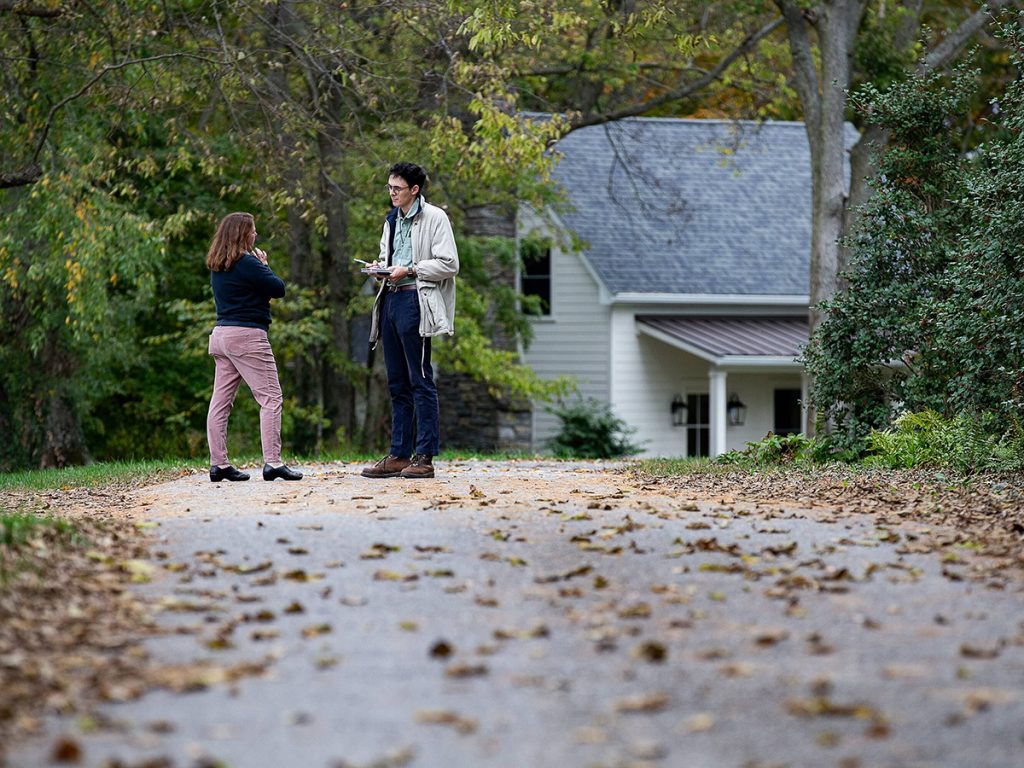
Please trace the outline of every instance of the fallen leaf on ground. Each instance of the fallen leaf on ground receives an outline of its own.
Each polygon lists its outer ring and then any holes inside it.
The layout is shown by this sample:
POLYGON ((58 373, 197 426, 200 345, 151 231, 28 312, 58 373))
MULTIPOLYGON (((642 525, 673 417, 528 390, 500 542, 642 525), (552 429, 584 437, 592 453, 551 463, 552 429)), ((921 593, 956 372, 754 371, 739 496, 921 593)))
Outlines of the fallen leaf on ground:
POLYGON ((622 698, 616 701, 614 705, 615 710, 622 713, 652 713, 662 711, 668 706, 670 699, 668 694, 664 692, 654 692, 656 693, 634 695, 622 698))
POLYGON ((421 710, 416 713, 415 718, 417 722, 425 724, 434 724, 452 726, 459 734, 467 735, 477 730, 478 724, 476 720, 462 716, 451 710, 421 710))

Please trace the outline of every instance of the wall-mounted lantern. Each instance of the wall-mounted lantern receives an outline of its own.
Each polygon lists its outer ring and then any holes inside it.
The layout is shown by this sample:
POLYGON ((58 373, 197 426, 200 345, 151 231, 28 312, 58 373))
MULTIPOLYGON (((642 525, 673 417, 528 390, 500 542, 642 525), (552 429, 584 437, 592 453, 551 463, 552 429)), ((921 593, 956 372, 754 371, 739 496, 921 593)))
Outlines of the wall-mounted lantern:
POLYGON ((671 413, 673 426, 682 426, 686 424, 687 410, 687 405, 683 398, 680 394, 676 394, 671 403, 671 413))
POLYGON ((739 426, 745 424, 746 406, 739 399, 737 394, 733 393, 730 397, 726 407, 729 426, 739 426))

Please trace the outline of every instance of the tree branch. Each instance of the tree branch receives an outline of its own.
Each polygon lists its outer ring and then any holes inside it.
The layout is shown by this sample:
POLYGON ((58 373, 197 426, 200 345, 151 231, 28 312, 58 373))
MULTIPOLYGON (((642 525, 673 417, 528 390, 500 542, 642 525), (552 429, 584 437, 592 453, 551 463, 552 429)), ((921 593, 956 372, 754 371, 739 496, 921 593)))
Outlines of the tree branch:
MULTIPOLYGON (((603 74, 610 70, 595 68, 582 68, 577 65, 571 65, 552 66, 533 69, 516 71, 515 75, 521 77, 541 77, 565 75, 577 73, 582 74, 586 73, 603 74)), ((697 72, 701 74, 707 74, 706 70, 697 67, 674 65, 664 62, 640 62, 622 66, 623 70, 633 69, 640 70, 655 70, 681 73, 686 72, 697 72)))
POLYGON ((735 60, 753 48, 765 37, 770 34, 782 24, 784 18, 778 17, 747 37, 712 69, 699 79, 654 98, 633 104, 610 113, 588 115, 573 123, 573 129, 600 124, 624 118, 640 115, 655 107, 684 98, 704 88, 722 76, 735 60))
POLYGON ((25 186, 35 183, 42 175, 42 169, 40 165, 34 163, 17 171, 9 172, 0 172, 0 189, 2 189, 25 186))
POLYGON ((33 6, 24 0, 0 0, 0 12, 11 12, 17 15, 44 18, 56 18, 61 16, 64 12, 63 8, 49 8, 41 6, 33 6))
POLYGON ((1010 0, 988 0, 986 4, 965 20, 925 57, 919 68, 919 72, 924 73, 945 66, 962 48, 973 35, 988 23, 991 17, 991 12, 1002 8, 1009 4, 1010 0))
POLYGON ((44 145, 54 118, 58 111, 72 101, 81 97, 107 73, 137 64, 173 58, 192 58, 212 63, 220 63, 215 60, 189 53, 176 52, 128 60, 105 66, 77 90, 54 105, 50 110, 44 123, 31 160, 32 164, 37 164, 39 156, 44 145))
POLYGON ((805 113, 805 121, 812 125, 817 125, 820 114, 820 97, 819 80, 806 28, 807 22, 803 10, 791 0, 776 0, 776 4, 782 13, 786 21, 794 70, 794 84, 805 113))

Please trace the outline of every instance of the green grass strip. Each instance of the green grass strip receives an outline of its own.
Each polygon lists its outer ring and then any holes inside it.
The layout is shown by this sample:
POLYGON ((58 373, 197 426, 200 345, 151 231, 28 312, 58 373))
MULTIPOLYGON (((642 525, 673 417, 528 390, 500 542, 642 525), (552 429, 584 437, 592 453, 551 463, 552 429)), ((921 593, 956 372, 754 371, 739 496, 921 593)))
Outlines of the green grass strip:
POLYGON ((668 477, 672 476, 698 474, 726 474, 736 468, 716 463, 705 457, 695 457, 693 458, 661 458, 641 459, 631 462, 630 467, 637 470, 651 475, 668 477))
MULTIPOLYGON (((168 458, 166 459, 98 462, 91 465, 56 469, 28 470, 0 474, 0 490, 56 490, 78 488, 93 488, 120 482, 132 482, 140 480, 164 481, 183 471, 205 470, 209 467, 204 459, 168 458)), ((333 451, 305 457, 286 457, 287 464, 296 465, 336 461, 353 462, 374 462, 383 454, 333 451)), ((482 460, 500 460, 542 458, 527 454, 512 452, 464 451, 443 451, 438 458, 446 461, 475 459, 482 460)), ((237 467, 260 467, 263 461, 259 455, 244 455, 231 459, 237 467)))
POLYGON ((52 517, 20 512, 2 512, 0 516, 0 547, 13 550, 22 546, 43 528, 52 528, 58 533, 71 539, 76 537, 77 531, 74 525, 70 522, 52 517))
POLYGON ((54 490, 101 486, 123 481, 133 481, 157 476, 161 477, 168 476, 180 471, 205 466, 197 462, 180 459, 101 462, 90 465, 55 469, 29 470, 0 474, 0 490, 54 490))

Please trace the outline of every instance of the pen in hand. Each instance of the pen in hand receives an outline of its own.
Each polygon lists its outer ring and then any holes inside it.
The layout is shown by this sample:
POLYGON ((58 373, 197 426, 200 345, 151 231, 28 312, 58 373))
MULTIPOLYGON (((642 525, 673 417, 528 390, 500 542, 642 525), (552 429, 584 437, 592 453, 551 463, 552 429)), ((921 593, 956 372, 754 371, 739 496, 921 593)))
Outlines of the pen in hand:
POLYGON ((378 280, 381 280, 389 276, 390 271, 389 268, 380 266, 375 262, 370 262, 357 258, 353 257, 353 260, 364 265, 367 267, 361 270, 363 272, 371 275, 378 280))

